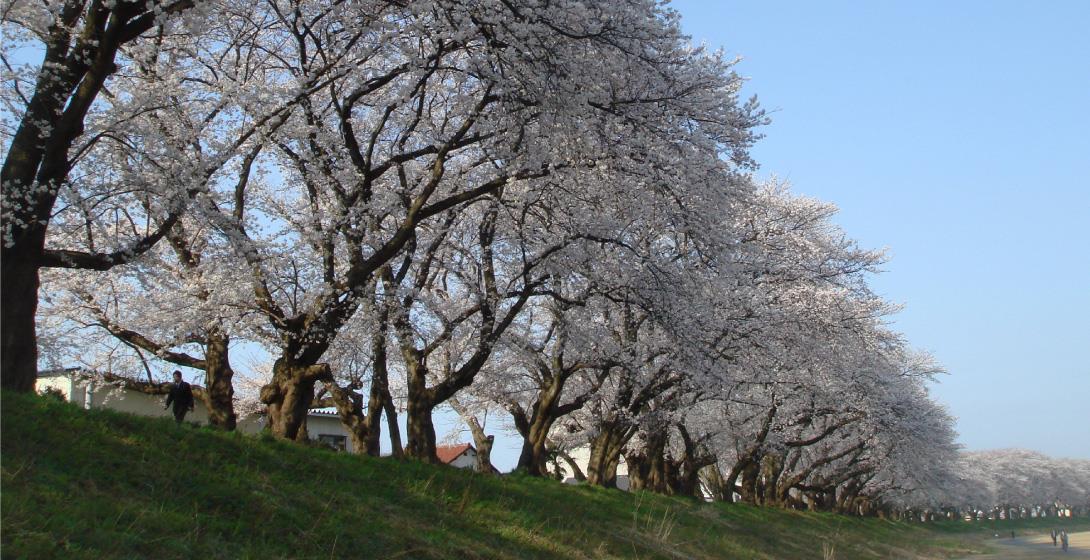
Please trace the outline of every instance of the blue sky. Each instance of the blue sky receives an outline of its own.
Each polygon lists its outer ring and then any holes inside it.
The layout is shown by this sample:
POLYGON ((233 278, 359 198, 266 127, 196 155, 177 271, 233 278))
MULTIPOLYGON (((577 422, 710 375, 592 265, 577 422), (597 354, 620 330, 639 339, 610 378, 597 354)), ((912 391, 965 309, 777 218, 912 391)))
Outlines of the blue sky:
POLYGON ((969 449, 1024 447, 1057 456, 1090 458, 1090 33, 1090 2, 919 2, 761 2, 681 0, 673 3, 693 40, 744 58, 737 71, 748 78, 747 94, 756 94, 774 118, 752 155, 762 164, 759 174, 788 178, 797 192, 831 201, 842 209, 837 221, 866 247, 888 247, 891 260, 872 284, 880 294, 907 307, 894 320, 913 345, 933 352, 949 371, 933 392, 957 416, 961 442, 969 449))

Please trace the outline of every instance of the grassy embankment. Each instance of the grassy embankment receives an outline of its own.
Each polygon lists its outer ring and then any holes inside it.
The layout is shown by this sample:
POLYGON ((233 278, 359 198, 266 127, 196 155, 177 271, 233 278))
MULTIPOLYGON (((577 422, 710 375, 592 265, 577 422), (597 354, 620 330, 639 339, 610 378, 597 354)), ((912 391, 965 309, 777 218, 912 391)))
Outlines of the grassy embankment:
MULTIPOLYGON (((86 411, 48 398, 8 394, 2 395, 2 457, 0 461, 0 542, 3 558, 603 558, 709 558, 798 559, 823 558, 823 547, 836 546, 836 558, 945 558, 982 550, 981 540, 966 535, 991 534, 991 526, 952 523, 924 526, 817 513, 799 513, 739 505, 703 504, 685 499, 573 486, 521 476, 496 477, 411 462, 351 456, 318 449, 105 411, 86 411)), ((1020 532, 1033 525, 1051 526, 1034 520, 1014 523, 1020 532)))

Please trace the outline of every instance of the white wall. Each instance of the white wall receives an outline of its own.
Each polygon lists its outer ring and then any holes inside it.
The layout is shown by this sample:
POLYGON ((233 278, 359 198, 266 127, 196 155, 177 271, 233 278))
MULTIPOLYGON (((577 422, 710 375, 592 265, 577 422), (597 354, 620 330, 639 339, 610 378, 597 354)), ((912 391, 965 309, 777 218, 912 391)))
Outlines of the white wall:
POLYGON ((464 469, 476 469, 477 454, 475 450, 471 449, 468 449, 461 454, 448 464, 457 468, 464 469))
POLYGON ((57 376, 53 377, 41 377, 36 380, 36 392, 41 393, 47 390, 54 390, 58 391, 63 395, 65 399, 78 405, 83 407, 83 394, 78 395, 78 400, 74 399, 73 390, 73 383, 71 379, 63 376, 57 376))
MULTIPOLYGON (((132 390, 128 390, 111 385, 94 384, 91 389, 91 408, 108 408, 117 411, 152 417, 160 417, 173 418, 173 409, 164 409, 167 395, 152 395, 132 390)), ((194 410, 186 414, 184 421, 205 425, 209 423, 208 412, 201 400, 194 398, 194 410)), ((78 380, 76 386, 82 385, 78 380)), ((85 383, 81 386, 86 387, 85 383)))
MULTIPOLYGON (((163 410, 167 395, 152 395, 132 390, 127 390, 114 385, 96 382, 81 376, 57 375, 59 376, 37 378, 36 391, 41 392, 49 388, 59 389, 68 401, 84 408, 104 408, 146 416, 174 418, 172 410, 163 410)), ((208 424, 208 415, 207 410, 199 399, 195 399, 193 411, 186 414, 185 421, 201 424, 208 424)))
MULTIPOLYGON (((85 408, 104 408, 143 416, 173 418, 172 410, 163 408, 167 395, 152 395, 107 384, 98 383, 81 376, 58 375, 38 378, 36 384, 36 392, 42 392, 47 389, 55 389, 60 391, 68 401, 85 408)), ((309 414, 307 421, 308 437, 316 441, 319 436, 325 434, 345 437, 346 450, 352 453, 353 449, 346 431, 336 415, 309 414)), ((238 419, 236 429, 242 433, 253 434, 260 433, 265 427, 265 419, 258 414, 238 419)), ((209 417, 207 410, 201 400, 195 398, 193 411, 186 414, 185 421, 207 426, 209 417)))
POLYGON ((345 437, 345 443, 346 451, 350 453, 354 451, 351 439, 347 437, 347 432, 340 420, 337 416, 330 416, 315 414, 310 414, 307 418, 307 430, 309 439, 314 440, 318 440, 320 435, 332 435, 345 437))

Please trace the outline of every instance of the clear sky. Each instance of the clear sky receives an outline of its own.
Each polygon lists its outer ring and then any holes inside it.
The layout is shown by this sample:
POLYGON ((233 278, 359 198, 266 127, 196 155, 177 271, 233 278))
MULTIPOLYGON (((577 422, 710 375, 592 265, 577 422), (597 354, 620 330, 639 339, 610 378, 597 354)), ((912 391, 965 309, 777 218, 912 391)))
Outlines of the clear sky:
POLYGON ((797 192, 834 202, 842 209, 837 221, 866 247, 888 247, 891 260, 872 284, 880 294, 907 307, 894 321, 913 345, 933 352, 949 371, 933 392, 957 416, 961 442, 970 450, 1020 446, 1057 456, 1090 458, 1090 1, 824 1, 820 2, 683 0, 673 3, 694 40, 744 58, 737 71, 750 79, 746 94, 756 94, 774 118, 753 154, 762 166, 759 173, 789 179, 797 192))

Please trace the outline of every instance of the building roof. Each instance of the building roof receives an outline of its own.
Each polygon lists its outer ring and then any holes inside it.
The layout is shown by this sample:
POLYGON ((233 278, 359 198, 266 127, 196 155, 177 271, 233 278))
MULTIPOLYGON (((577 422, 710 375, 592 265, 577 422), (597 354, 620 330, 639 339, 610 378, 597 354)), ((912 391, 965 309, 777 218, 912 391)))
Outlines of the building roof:
POLYGON ((448 464, 452 462, 468 450, 473 449, 475 450, 471 444, 467 443, 452 445, 441 445, 436 447, 436 454, 439 460, 444 464, 448 464))
MULTIPOLYGON (((73 367, 38 370, 37 379, 61 377, 72 379, 96 380, 125 389, 147 394, 158 395, 168 394, 171 385, 170 381, 143 381, 136 375, 131 376, 110 372, 99 371, 77 366, 73 367)), ((193 391, 203 391, 205 387, 195 384, 191 384, 193 391)))
POLYGON ((42 370, 37 371, 37 378, 44 378, 79 375, 90 375, 91 372, 81 367, 69 367, 67 368, 57 368, 42 370))

